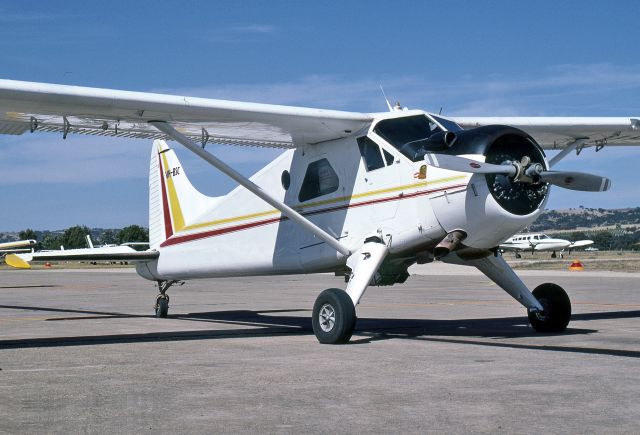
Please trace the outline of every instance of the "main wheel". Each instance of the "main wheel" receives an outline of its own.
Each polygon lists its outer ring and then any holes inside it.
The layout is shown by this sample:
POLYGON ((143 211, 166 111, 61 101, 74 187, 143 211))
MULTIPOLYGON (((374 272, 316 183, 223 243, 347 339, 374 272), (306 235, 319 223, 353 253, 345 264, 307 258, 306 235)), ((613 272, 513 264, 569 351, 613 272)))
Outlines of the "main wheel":
POLYGON ((156 306, 156 317, 161 318, 166 318, 168 314, 168 310, 169 302, 168 297, 164 296, 166 297, 160 297, 157 299, 156 306))
POLYGON ((565 330, 570 320, 571 314, 571 305, 569 297, 562 287, 551 283, 545 283, 535 288, 532 293, 544 308, 543 312, 529 312, 528 317, 532 326, 537 332, 550 333, 557 333, 565 330))
POLYGON ((348 342, 352 335, 355 325, 356 319, 355 308, 350 297, 345 291, 336 288, 332 288, 323 291, 316 300, 313 308, 312 321, 313 330, 319 342, 325 344, 343 344, 348 342))

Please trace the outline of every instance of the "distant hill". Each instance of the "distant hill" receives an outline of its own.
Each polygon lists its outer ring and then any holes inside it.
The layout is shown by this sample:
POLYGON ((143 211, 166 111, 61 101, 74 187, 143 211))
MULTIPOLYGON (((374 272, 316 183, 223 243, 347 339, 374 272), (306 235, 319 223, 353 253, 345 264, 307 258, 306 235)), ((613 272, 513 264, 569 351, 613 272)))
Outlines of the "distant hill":
POLYGON ((583 208, 552 210, 544 211, 534 224, 529 227, 529 231, 534 232, 549 232, 558 231, 581 230, 625 229, 631 227, 640 227, 640 207, 620 209, 583 208))
POLYGON ((604 209, 582 208, 545 211, 528 229, 529 232, 543 232, 553 237, 565 238, 572 241, 589 239, 594 241, 594 247, 604 250, 640 250, 640 207, 636 208, 614 209, 604 209))

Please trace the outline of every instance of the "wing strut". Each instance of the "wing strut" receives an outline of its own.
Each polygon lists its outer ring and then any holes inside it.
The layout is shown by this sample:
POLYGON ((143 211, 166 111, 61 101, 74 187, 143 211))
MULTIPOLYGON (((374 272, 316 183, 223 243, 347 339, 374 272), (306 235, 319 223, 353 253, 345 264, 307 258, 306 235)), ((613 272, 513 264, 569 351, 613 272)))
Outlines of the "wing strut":
POLYGON ((149 123, 168 136, 172 138, 234 180, 254 194, 275 208, 282 212, 283 215, 299 224, 342 254, 347 257, 351 255, 351 251, 329 234, 296 211, 274 197, 254 183, 196 144, 165 121, 149 121, 149 123))
POLYGON ((549 160, 549 166, 550 168, 554 167, 557 163, 563 159, 570 153, 574 150, 581 146, 588 138, 578 138, 569 144, 559 153, 555 156, 549 160))

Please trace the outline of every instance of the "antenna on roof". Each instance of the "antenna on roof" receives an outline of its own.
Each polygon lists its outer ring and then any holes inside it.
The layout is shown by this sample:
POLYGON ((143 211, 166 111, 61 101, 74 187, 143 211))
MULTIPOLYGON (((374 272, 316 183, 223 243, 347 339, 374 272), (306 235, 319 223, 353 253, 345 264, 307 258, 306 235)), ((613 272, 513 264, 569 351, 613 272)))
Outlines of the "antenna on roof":
POLYGON ((390 103, 382 86, 383 85, 379 85, 381 91, 386 102, 386 104, 390 112, 393 112, 394 110, 390 103))

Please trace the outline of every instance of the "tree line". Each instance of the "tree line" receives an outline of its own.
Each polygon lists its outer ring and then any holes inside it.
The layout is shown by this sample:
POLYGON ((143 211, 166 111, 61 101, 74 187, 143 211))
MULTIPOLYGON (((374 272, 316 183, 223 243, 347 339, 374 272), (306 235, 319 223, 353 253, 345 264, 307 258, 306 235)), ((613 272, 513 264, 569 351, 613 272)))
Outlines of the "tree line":
POLYGON ((133 225, 118 229, 93 230, 85 226, 78 225, 68 228, 61 233, 35 231, 32 229, 26 229, 19 232, 19 239, 35 239, 38 243, 37 249, 56 250, 63 246, 67 249, 87 248, 86 235, 91 235, 94 246, 103 245, 116 245, 129 242, 148 242, 149 238, 147 229, 138 225, 133 225))

